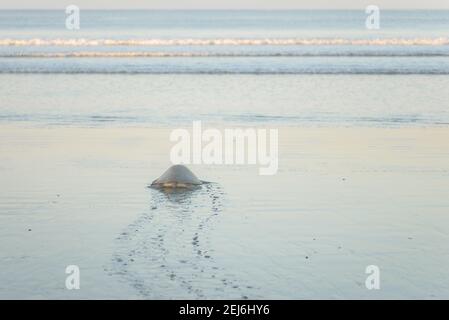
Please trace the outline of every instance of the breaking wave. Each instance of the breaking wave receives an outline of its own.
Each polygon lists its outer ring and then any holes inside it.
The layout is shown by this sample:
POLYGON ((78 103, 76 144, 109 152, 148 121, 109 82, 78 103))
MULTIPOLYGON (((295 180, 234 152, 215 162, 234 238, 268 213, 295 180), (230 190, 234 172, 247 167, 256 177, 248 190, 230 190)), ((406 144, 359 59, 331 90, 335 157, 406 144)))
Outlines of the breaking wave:
POLYGON ((416 45, 433 46, 449 45, 449 38, 443 37, 437 38, 398 38, 376 39, 359 39, 337 38, 265 38, 256 39, 234 38, 200 39, 193 38, 185 39, 91 39, 83 38, 61 39, 44 39, 40 38, 28 39, 12 39, 10 38, 0 39, 0 46, 203 46, 216 45, 237 46, 244 45, 248 46, 279 45, 283 46, 294 45, 314 46, 327 45, 343 45, 368 46, 372 45, 377 46, 389 45, 408 46, 416 45))
POLYGON ((0 58, 121 58, 146 57, 150 58, 177 57, 231 57, 445 57, 449 56, 449 51, 441 52, 418 52, 414 51, 406 52, 379 51, 373 52, 147 52, 143 51, 137 52, 118 52, 96 51, 81 51, 79 52, 26 52, 0 53, 0 58))

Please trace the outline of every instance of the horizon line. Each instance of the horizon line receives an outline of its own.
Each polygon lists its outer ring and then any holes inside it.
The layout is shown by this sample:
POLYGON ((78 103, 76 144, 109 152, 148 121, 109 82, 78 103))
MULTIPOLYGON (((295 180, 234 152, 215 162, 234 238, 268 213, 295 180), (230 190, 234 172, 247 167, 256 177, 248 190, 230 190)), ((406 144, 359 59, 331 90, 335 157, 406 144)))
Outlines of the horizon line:
MULTIPOLYGON (((136 8, 96 8, 90 7, 82 10, 98 10, 113 11, 124 10, 135 11, 139 10, 156 11, 292 11, 290 10, 299 11, 354 11, 365 10, 366 6, 345 8, 136 8)), ((409 11, 430 10, 434 10, 449 11, 449 6, 447 7, 415 8, 408 8, 390 7, 382 9, 382 7, 378 7, 382 10, 387 11, 409 11)), ((0 11, 9 11, 16 10, 14 11, 27 10, 39 11, 50 10, 63 10, 68 6, 62 6, 60 7, 38 8, 4 8, 0 7, 0 11)), ((79 6, 81 10, 83 6, 79 6)))

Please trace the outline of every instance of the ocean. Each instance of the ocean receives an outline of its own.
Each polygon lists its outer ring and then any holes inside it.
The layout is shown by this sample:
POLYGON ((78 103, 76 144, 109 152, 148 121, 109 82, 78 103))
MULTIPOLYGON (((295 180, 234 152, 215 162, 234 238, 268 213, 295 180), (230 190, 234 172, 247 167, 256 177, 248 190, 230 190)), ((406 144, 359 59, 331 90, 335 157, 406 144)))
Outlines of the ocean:
POLYGON ((196 119, 215 123, 313 125, 363 125, 380 126, 415 125, 445 125, 449 123, 448 102, 449 46, 449 11, 380 11, 380 30, 366 29, 364 11, 80 11, 80 30, 68 30, 65 25, 66 13, 62 11, 0 11, 0 122, 32 122, 37 124, 92 125, 155 125, 186 124, 196 119), (133 92, 124 97, 123 92, 133 92))
POLYGON ((365 25, 367 14, 361 11, 81 11, 79 30, 65 29, 65 11, 1 11, 0 16, 0 73, 59 73, 178 74, 182 73, 193 74, 449 74, 449 41, 447 31, 449 27, 449 11, 382 11, 380 17, 380 30, 368 30, 365 25))

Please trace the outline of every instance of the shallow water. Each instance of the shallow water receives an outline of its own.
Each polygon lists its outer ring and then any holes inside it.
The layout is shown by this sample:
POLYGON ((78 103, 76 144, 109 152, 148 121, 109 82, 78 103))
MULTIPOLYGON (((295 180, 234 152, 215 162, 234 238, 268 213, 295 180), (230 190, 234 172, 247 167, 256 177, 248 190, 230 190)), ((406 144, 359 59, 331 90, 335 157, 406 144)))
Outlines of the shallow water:
POLYGON ((312 126, 361 126, 384 127, 419 126, 446 126, 449 122, 449 112, 447 106, 449 99, 449 76, 411 75, 181 75, 16 75, 2 74, 0 78, 0 123, 18 123, 34 126, 45 126, 52 125, 101 127, 114 126, 181 126, 190 128, 194 120, 201 120, 205 126, 255 126, 264 125, 283 126, 287 125, 312 126))

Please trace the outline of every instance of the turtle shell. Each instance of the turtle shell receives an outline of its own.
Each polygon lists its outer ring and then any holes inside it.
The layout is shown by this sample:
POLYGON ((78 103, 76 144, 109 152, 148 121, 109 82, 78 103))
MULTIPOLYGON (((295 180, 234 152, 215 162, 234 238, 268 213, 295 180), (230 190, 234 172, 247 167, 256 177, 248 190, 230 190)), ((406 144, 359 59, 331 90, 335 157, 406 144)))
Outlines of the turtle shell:
POLYGON ((202 181, 197 178, 193 172, 183 165, 173 165, 164 172, 158 179, 154 180, 151 185, 152 187, 175 188, 187 188, 191 186, 201 185, 202 181))

